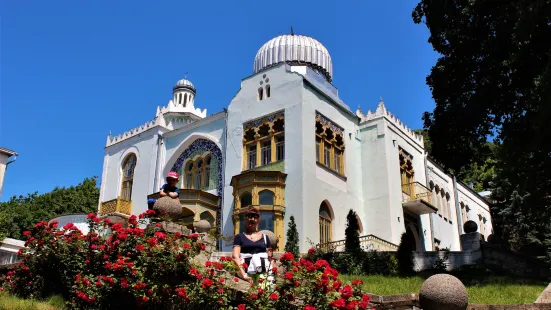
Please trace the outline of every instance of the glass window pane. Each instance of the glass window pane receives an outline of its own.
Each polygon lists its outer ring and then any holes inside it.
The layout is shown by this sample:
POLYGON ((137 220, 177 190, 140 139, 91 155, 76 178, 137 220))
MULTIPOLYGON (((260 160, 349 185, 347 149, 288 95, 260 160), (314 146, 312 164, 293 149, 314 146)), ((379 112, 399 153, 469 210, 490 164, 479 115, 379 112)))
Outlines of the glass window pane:
POLYGON ((262 205, 273 205, 274 203, 274 193, 270 191, 266 190, 259 192, 259 204, 262 205))
POLYGON ((274 230, 274 213, 271 211, 261 211, 261 217, 259 225, 259 230, 268 230, 273 232, 274 230))

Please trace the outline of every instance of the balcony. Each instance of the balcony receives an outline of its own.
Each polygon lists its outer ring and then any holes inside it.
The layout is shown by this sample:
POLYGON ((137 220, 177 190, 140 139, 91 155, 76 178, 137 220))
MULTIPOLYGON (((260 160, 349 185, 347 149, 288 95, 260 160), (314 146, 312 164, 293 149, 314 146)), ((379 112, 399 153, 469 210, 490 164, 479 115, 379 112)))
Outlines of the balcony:
POLYGON ((437 210, 431 203, 432 197, 432 193, 429 189, 418 182, 411 182, 413 183, 403 184, 402 187, 402 204, 404 208, 414 214, 420 215, 424 214, 433 213, 437 212, 437 210))
POLYGON ((101 203, 100 212, 100 216, 103 216, 109 214, 118 213, 122 214, 131 215, 132 209, 132 201, 124 200, 119 197, 111 200, 106 201, 101 203))
MULTIPOLYGON (((180 189, 179 201, 183 208, 182 213, 182 225, 192 229, 193 225, 193 222, 201 220, 207 220, 213 227, 217 225, 215 220, 217 211, 219 208, 220 197, 202 190, 190 189, 180 189)), ((161 197, 158 191, 147 196, 148 199, 153 198, 157 199, 161 197)))

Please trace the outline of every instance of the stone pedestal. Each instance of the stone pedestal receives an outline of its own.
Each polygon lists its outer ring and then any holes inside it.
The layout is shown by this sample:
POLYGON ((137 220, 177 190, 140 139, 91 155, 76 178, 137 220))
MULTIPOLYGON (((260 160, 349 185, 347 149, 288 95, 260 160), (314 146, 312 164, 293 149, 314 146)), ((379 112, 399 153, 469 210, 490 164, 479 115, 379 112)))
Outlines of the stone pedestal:
POLYGON ((460 236, 460 240, 463 252, 464 251, 479 251, 481 246, 481 234, 477 232, 473 232, 471 233, 467 233, 460 236))

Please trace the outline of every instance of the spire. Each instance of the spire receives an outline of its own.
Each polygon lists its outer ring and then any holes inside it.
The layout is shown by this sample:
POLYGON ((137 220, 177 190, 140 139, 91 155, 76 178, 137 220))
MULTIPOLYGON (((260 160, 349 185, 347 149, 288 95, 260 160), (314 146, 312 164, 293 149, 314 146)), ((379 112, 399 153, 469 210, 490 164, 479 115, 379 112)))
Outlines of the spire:
POLYGON ((291 35, 294 36, 294 33, 292 25, 291 28, 291 35))

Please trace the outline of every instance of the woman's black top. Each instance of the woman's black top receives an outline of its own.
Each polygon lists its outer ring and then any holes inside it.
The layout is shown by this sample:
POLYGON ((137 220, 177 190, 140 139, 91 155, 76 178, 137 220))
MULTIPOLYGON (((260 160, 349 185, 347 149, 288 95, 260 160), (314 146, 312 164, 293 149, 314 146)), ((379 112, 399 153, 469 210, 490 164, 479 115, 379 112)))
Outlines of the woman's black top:
MULTIPOLYGON (((271 247, 270 240, 266 235, 266 242, 264 242, 264 235, 258 241, 254 242, 247 238, 242 232, 234 237, 234 246, 240 246, 241 251, 240 252, 245 254, 249 254, 266 253, 268 248, 271 247)), ((245 259, 245 263, 250 264, 250 258, 245 259)))

